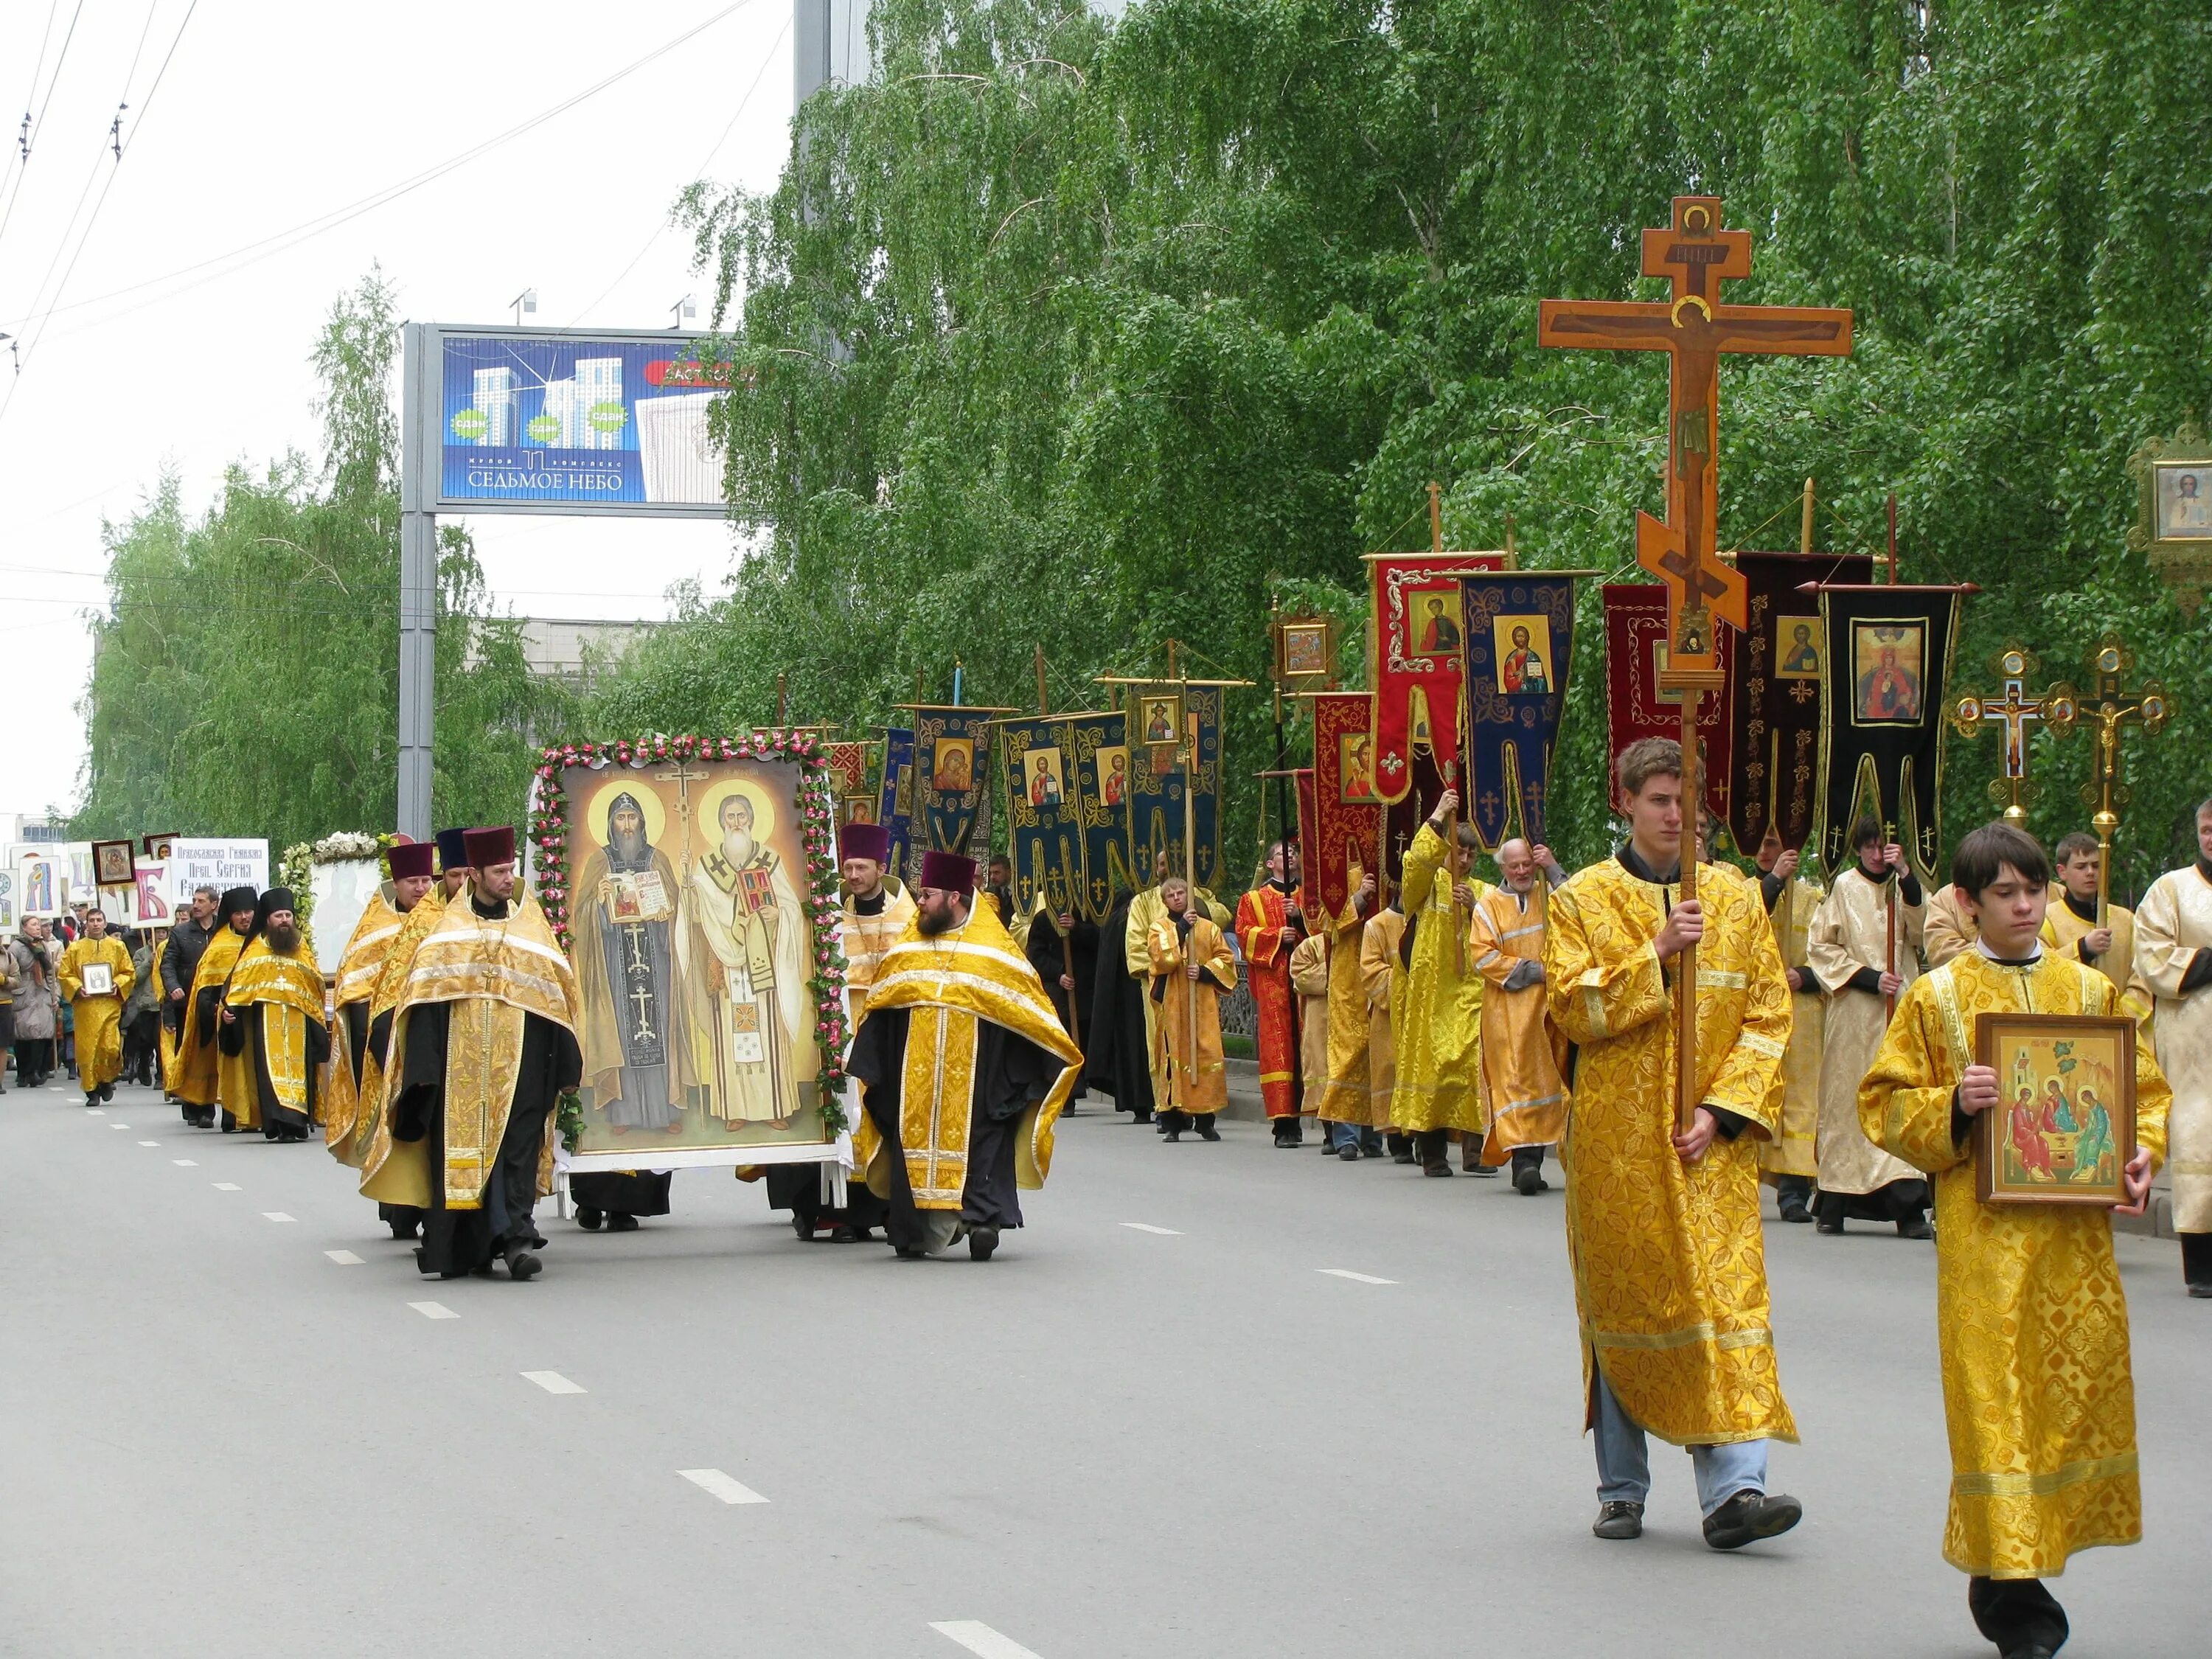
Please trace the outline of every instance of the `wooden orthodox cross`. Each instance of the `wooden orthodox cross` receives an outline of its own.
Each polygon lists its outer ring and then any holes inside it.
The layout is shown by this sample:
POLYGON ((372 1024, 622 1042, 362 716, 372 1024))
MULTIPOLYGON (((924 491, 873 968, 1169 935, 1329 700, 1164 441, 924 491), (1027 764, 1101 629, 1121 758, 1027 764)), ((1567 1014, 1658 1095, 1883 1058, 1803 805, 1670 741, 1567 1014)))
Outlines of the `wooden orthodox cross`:
POLYGON ((2003 732, 2003 766, 2002 776, 1990 783, 1990 799, 2004 801, 2003 818, 2017 825, 2023 823, 2036 792, 2027 779, 2026 756, 2028 725, 2048 720, 2051 699, 2027 696, 2025 681, 2037 672, 2035 655, 2016 644, 2008 644, 1992 659, 1991 665, 2002 678, 2003 695, 2002 702, 1969 693, 1957 697, 1949 714, 1953 725, 1961 735, 1970 737, 1996 726, 2003 732))
MULTIPOLYGON (((1665 521, 1638 513, 1637 561, 1667 585, 1668 660, 1658 689, 1681 694, 1682 794, 1686 844, 1681 864, 1681 901, 1697 898, 1695 817, 1703 797, 1696 727, 1702 696, 1726 684, 1714 618, 1746 626, 1747 591, 1743 577, 1719 560, 1717 545, 1717 367, 1722 354, 1845 356, 1850 351, 1852 313, 1843 309, 1737 306, 1720 302, 1721 283, 1751 275, 1750 233, 1723 229, 1718 197, 1674 198, 1670 226, 1643 232, 1641 274, 1670 280, 1666 302, 1543 301, 1540 309, 1539 344, 1568 349, 1667 351, 1670 359, 1669 442, 1665 521)), ((1696 953, 1693 946, 1680 954, 1678 1008, 1676 1115, 1684 1128, 1696 1107, 1696 953)))
POLYGON ((2057 735, 2068 736, 2078 722, 2094 726, 2097 745, 2089 781, 2081 787, 2081 799, 2094 809, 2092 823, 2100 842, 2097 926, 2106 926, 2112 844, 2118 823, 2117 809, 2129 801, 2121 738, 2124 730, 2133 725, 2148 736, 2161 730, 2171 711, 2161 684, 2146 680, 2133 694, 2124 690, 2124 678, 2134 665, 2134 654, 2115 634, 2107 633, 2088 655, 2095 690, 2085 696, 2066 684, 2054 686, 2045 702, 2045 724, 2057 735))

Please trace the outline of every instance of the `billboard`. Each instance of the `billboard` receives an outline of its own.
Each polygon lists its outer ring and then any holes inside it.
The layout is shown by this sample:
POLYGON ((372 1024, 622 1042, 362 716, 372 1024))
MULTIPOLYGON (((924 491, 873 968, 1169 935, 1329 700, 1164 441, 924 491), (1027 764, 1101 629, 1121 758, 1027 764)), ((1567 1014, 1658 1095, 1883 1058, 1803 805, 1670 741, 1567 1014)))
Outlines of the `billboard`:
POLYGON ((437 410, 438 436, 423 458, 436 482, 433 509, 592 511, 720 514, 724 509, 720 452, 708 434, 708 408, 729 384, 729 365, 701 362, 690 337, 676 334, 429 328, 430 407, 437 410))

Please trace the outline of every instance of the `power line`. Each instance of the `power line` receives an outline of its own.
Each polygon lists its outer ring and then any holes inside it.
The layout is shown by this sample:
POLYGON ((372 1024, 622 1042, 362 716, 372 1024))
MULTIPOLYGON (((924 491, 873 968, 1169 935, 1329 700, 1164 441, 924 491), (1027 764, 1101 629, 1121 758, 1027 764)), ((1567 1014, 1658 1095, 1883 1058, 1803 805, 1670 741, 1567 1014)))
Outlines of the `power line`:
POLYGON ((33 75, 30 94, 27 94, 25 112, 17 139, 21 166, 14 195, 10 198, 5 215, 0 215, 0 237, 3 237, 27 179, 27 162, 30 158, 32 137, 43 129, 46 112, 61 74, 84 0, 78 0, 55 66, 53 77, 47 83, 45 99, 40 102, 35 119, 29 106, 33 98, 37 95, 37 76, 44 64, 46 40, 50 36, 55 7, 51 4, 46 30, 42 38, 40 56, 33 75))

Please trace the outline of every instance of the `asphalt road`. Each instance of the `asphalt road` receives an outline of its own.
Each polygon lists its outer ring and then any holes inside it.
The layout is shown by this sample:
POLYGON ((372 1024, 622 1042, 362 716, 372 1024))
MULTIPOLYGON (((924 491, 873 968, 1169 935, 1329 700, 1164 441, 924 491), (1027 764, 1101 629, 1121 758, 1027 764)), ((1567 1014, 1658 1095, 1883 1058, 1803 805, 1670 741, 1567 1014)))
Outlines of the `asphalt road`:
MULTIPOLYGON (((1640 1543, 1599 1543, 1558 1191, 1524 1200, 1500 1183, 1274 1151, 1255 1124, 1174 1147, 1095 1106, 1064 1127, 1054 1177, 993 1263, 898 1261, 881 1245, 800 1245, 755 1189, 712 1170, 678 1173, 672 1215, 630 1235, 586 1234, 541 1207, 548 1271, 536 1282, 422 1280, 324 1151, 188 1129, 151 1092, 126 1089, 98 1116, 63 1086, 0 1098, 0 1652, 49 1659, 563 1653, 823 1659, 1278 1659, 1505 1655, 1986 1656, 1939 1549, 1948 1471, 1936 1362, 1931 1249, 1858 1224, 1840 1241, 1776 1223, 1768 1235, 1782 1373, 1805 1443, 1775 1449, 1773 1475, 1808 1506, 1796 1533, 1731 1557, 1703 1547, 1686 1457, 1655 1445, 1656 1492, 1640 1543)), ((2059 1588, 2076 1629, 2069 1659, 2202 1656, 2212 1623, 2212 1305, 2185 1299, 2172 1242, 2119 1241, 2133 1314, 2148 1541, 2081 1556, 2059 1588)))

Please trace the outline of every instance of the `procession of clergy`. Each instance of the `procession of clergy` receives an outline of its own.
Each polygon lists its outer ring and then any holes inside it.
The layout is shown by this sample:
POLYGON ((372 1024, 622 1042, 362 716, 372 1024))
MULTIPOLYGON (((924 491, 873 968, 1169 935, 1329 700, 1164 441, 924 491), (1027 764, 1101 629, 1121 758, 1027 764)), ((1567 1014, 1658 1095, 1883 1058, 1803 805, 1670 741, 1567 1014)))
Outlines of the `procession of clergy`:
MULTIPOLYGON (((1279 1147, 1302 1145, 1301 1115, 1316 1116, 1340 1160, 1395 1153, 1431 1176, 1507 1169, 1522 1194, 1541 1193, 1544 1149, 1559 1147, 1603 1539, 1641 1535, 1652 1435, 1690 1449, 1705 1541, 1731 1550, 1789 1530, 1802 1506, 1768 1488, 1766 1443, 1796 1436, 1779 1383, 1761 1238, 1760 1182, 1776 1188, 1779 1213, 1835 1235, 1862 1217, 1935 1242, 1944 1397, 1954 1468, 1943 1553, 1968 1577, 1972 1616, 2007 1659, 2051 1655, 2066 1638, 2066 1617, 2044 1584, 2075 1551, 2142 1534, 2126 1305, 2102 1209, 1979 1201, 1971 1130, 1999 1095, 1966 1036, 1978 1012, 2128 1013, 2138 1019, 2136 1146, 2122 1148, 2128 1211, 2140 1213, 2172 1136, 2174 1209, 2190 1294, 2212 1296, 2212 801, 2198 812, 2199 863, 2160 878, 2136 915, 2096 905, 2096 843, 2069 836, 2054 867, 2034 839, 2002 822, 1967 836, 1934 895, 1871 823, 1825 894, 1771 841, 1753 878, 1699 850, 1696 899, 1679 896, 1685 815, 1676 744, 1647 738, 1616 757, 1614 787, 1631 834, 1613 857, 1567 878, 1541 846, 1504 844, 1496 887, 1470 875, 1474 845, 1447 793, 1406 853, 1395 893, 1363 872, 1342 912, 1308 925, 1290 848, 1231 914, 1172 873, 1121 902, 1101 930, 1036 901, 1018 915, 1004 864, 930 852, 910 892, 890 873, 884 832, 856 823, 840 836, 856 1180, 769 1184, 802 1234, 883 1231, 902 1256, 993 1253, 1050 1166, 1054 1121, 1087 1083, 1176 1140, 1212 1139, 1227 1092, 1218 1005, 1237 978, 1224 928, 1237 933, 1258 1008, 1261 1085, 1279 1147), (1695 1112, 1677 1125, 1675 973, 1686 947, 1697 947, 1695 1112)), ((333 1016, 287 890, 203 892, 163 952, 167 1085, 191 1124, 295 1141, 321 1132, 427 1275, 540 1272, 535 1202, 551 1189, 556 1100, 582 1077, 577 982, 542 908, 519 879, 513 830, 486 828, 390 849, 391 884, 367 909, 337 973, 333 1016)), ((59 971, 76 1017, 88 1104, 119 1067, 110 1000, 129 994, 130 963, 95 936, 71 945, 59 971)), ((665 1175, 574 1177, 582 1224, 617 1224, 665 1209, 665 1175)))

